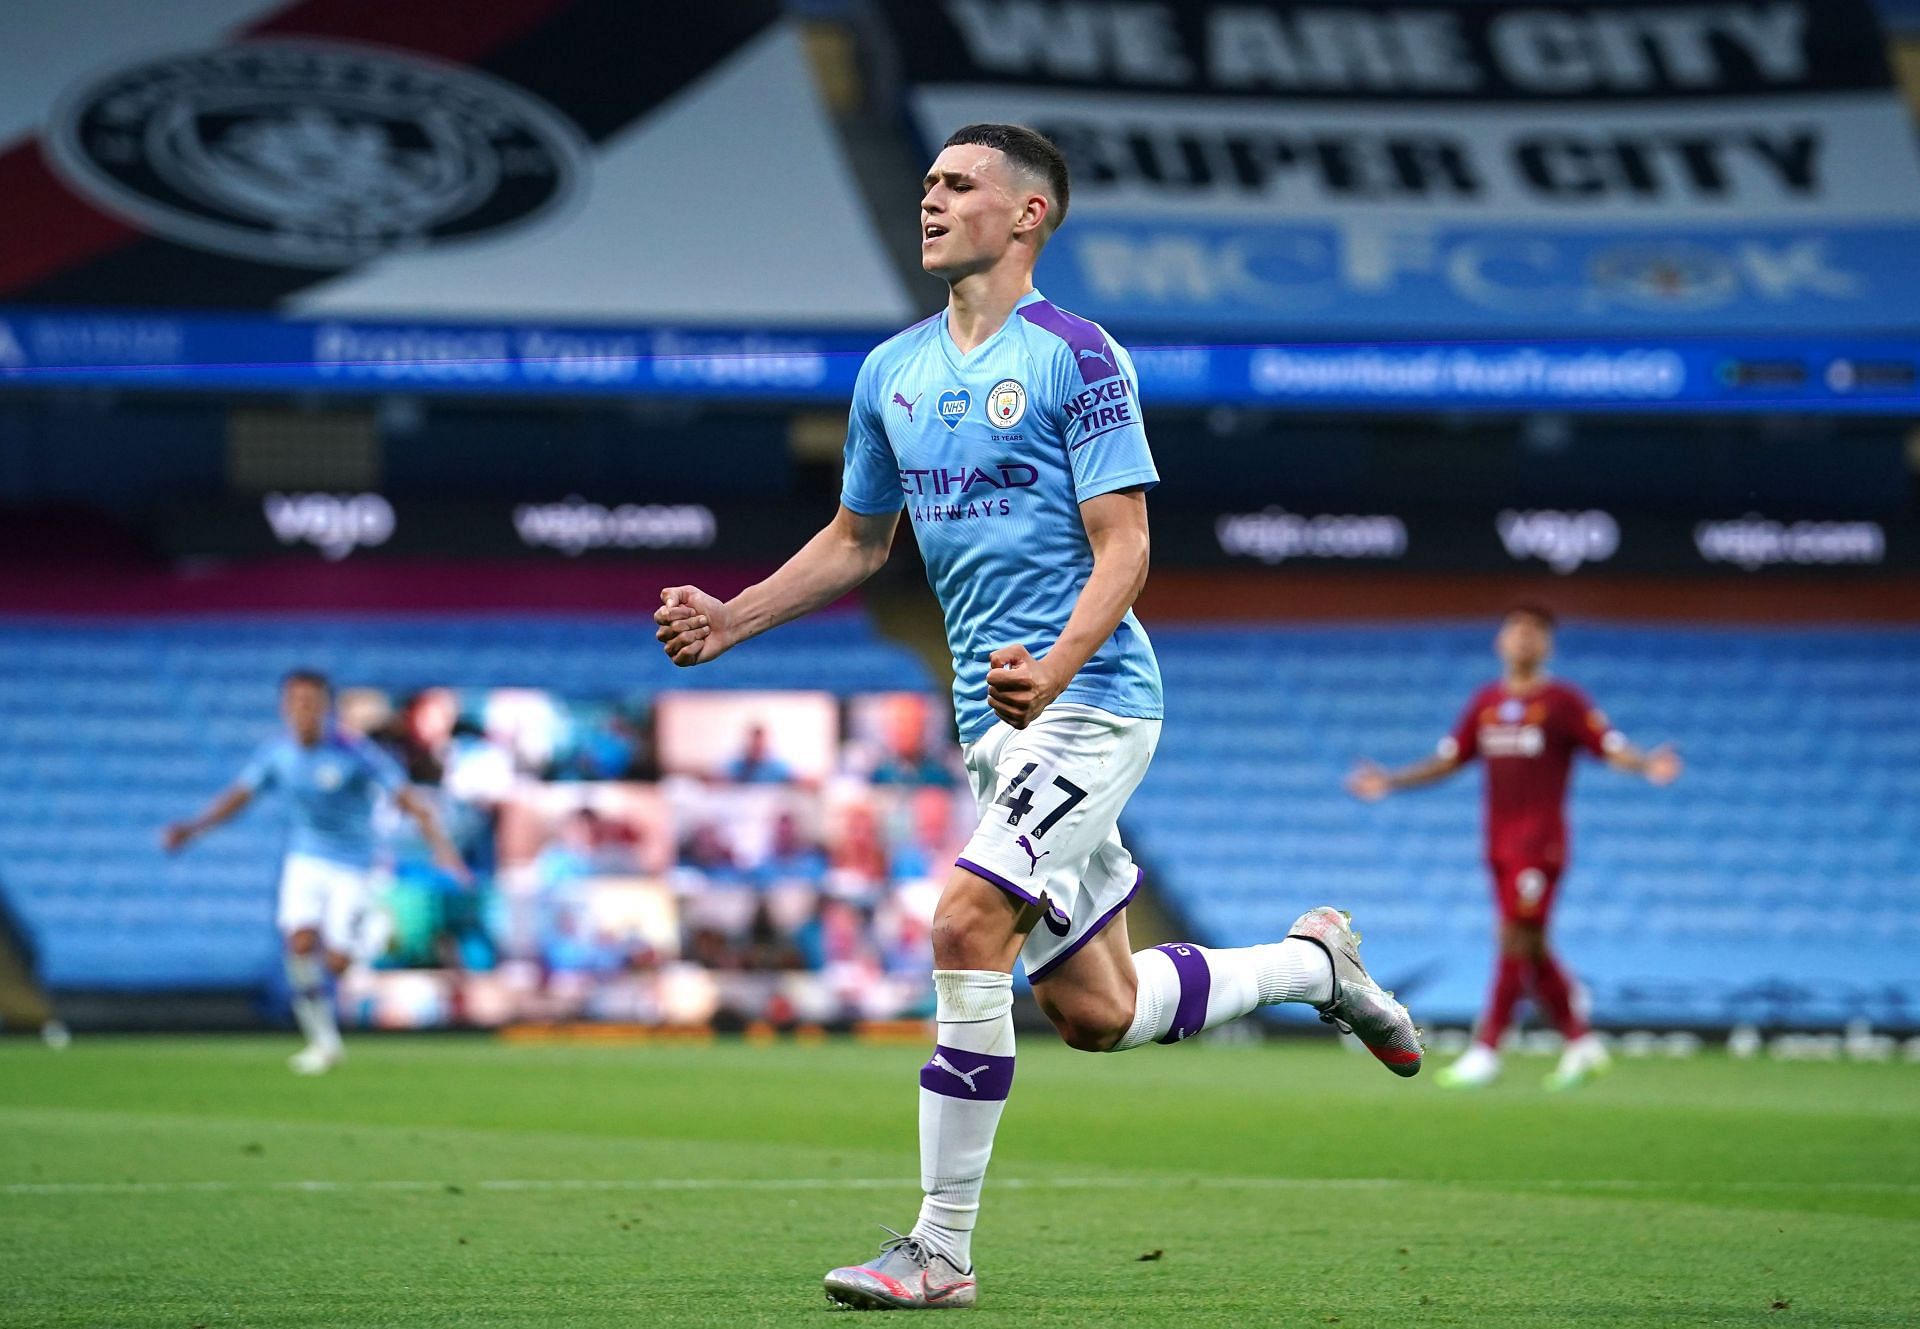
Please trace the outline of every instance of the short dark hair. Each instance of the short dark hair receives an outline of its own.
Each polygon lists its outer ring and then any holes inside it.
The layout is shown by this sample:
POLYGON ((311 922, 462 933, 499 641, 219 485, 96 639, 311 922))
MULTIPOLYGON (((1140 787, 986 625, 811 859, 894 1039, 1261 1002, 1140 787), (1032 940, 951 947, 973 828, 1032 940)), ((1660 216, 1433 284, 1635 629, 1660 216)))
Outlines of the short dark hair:
POLYGON ((297 668, 286 671, 280 681, 282 691, 295 684, 303 684, 317 687, 330 696, 332 692, 332 685, 327 675, 315 669, 309 668, 297 668))
POLYGON ((1551 609, 1537 602, 1522 602, 1510 606, 1502 616, 1502 621, 1518 616, 1530 618, 1549 633, 1557 628, 1557 618, 1551 609))
POLYGON ((1048 236, 1063 223, 1068 210, 1070 187, 1067 162, 1059 148, 1046 136, 1030 128, 1015 124, 983 122, 963 126, 950 135, 943 147, 974 145, 1000 150, 1016 168, 1045 180, 1055 206, 1047 218, 1046 231, 1048 236))

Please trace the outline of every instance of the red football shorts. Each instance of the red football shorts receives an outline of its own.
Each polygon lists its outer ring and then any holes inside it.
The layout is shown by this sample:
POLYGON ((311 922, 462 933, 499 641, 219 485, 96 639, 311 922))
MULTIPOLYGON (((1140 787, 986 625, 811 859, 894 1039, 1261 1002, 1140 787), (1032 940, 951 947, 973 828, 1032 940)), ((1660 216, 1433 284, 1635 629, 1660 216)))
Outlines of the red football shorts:
POLYGON ((1545 924, 1551 909, 1562 869, 1561 865, 1544 865, 1528 860, 1496 861, 1491 864, 1494 881, 1496 901, 1501 921, 1545 924))

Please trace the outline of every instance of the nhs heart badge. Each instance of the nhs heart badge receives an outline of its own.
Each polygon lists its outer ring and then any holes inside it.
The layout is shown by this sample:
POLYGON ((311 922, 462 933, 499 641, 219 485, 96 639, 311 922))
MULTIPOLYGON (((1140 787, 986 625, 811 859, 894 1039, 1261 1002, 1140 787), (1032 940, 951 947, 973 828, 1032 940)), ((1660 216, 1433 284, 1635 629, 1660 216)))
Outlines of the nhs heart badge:
POLYGON ((968 412, 971 400, 969 392, 963 389, 945 391, 937 398, 936 407, 938 416, 949 429, 955 429, 968 412))

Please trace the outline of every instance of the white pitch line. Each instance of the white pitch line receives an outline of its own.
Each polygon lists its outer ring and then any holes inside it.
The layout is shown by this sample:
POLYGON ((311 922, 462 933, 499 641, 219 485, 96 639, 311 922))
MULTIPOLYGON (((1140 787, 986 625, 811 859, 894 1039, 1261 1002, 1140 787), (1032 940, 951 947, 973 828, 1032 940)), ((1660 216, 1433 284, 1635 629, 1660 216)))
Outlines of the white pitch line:
MULTIPOLYGON (((345 1180, 0 1183, 0 1196, 122 1195, 263 1192, 321 1193, 375 1191, 418 1192, 474 1190, 496 1192, 644 1192, 912 1190, 912 1178, 640 1178, 622 1179, 491 1179, 474 1182, 386 1179, 345 1180)), ((1463 1189, 1638 1192, 1656 1190, 1762 1192, 1809 1190, 1818 1192, 1911 1195, 1920 1194, 1920 1182, 1671 1181, 1652 1179, 1531 1180, 1463 1179, 1234 1177, 1061 1177, 990 1179, 992 1188, 1020 1190, 1195 1189, 1221 1190, 1364 1189, 1439 1187, 1463 1189)))

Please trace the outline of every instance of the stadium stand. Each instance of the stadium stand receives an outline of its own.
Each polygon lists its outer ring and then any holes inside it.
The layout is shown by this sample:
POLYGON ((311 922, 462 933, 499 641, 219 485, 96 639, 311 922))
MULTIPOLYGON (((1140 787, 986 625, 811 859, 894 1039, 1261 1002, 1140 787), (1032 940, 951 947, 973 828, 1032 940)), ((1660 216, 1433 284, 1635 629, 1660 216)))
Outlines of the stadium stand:
POLYGON ((677 671, 659 654, 644 622, 521 618, 372 620, 260 619, 9 626, 0 636, 0 776, 11 794, 0 806, 0 878, 42 951, 42 980, 53 989, 217 988, 260 985, 279 967, 271 910, 280 831, 265 808, 174 859, 159 853, 157 832, 232 780, 247 756, 274 727, 278 676, 293 664, 315 664, 343 682, 402 690, 431 685, 490 687, 534 684, 577 697, 629 697, 669 686, 855 691, 931 687, 925 670, 907 651, 875 639, 858 618, 839 616, 809 622, 741 649, 725 670, 677 671))
MULTIPOLYGON (((1920 632, 1872 630, 1694 630, 1587 626, 1563 634, 1563 667, 1639 742, 1675 741, 1690 762, 1686 780, 1666 791, 1588 768, 1576 780, 1573 859, 1559 920, 1565 953, 1593 988, 1598 1018, 1609 1023, 1916 1023, 1920 994, 1907 961, 1920 924, 1920 632)), ((932 686, 922 664, 851 617, 801 624, 745 647, 721 671, 673 671, 631 621, 513 617, 398 621, 297 619, 17 625, 0 632, 0 774, 13 794, 0 808, 0 876, 42 951, 45 981, 54 988, 212 988, 260 984, 276 966, 270 903, 278 827, 258 812, 176 860, 157 852, 156 829, 224 784, 273 723, 273 679, 293 661, 315 661, 342 680, 386 687, 540 685, 571 696, 633 696, 665 687, 814 688, 839 692, 932 686)), ((1480 1005, 1490 915, 1479 845, 1477 771, 1440 789, 1364 807, 1340 789, 1356 756, 1400 761, 1426 751, 1492 667, 1484 627, 1162 628, 1155 632, 1171 701, 1168 734, 1127 826, 1160 894, 1206 942, 1276 935, 1304 905, 1330 899, 1354 909, 1392 981, 1431 1022, 1466 1022, 1480 1005)))
MULTIPOLYGON (((1572 861, 1557 920, 1563 952, 1592 987, 1598 1019, 1613 1024, 1839 1023, 1854 1019, 1910 1028, 1920 1019, 1920 992, 1909 957, 1920 930, 1920 632, 1852 630, 1692 630, 1590 626, 1562 633, 1562 668, 1637 742, 1674 741, 1689 762, 1686 779, 1664 791, 1589 766, 1575 777, 1572 861)), ((1491 908, 1480 848, 1477 770, 1436 789, 1366 807, 1343 793, 1340 779, 1360 755, 1398 763, 1428 752, 1475 688, 1496 673, 1484 627, 1317 628, 1156 631, 1169 700, 1168 735, 1132 808, 1128 829, 1163 893, 1205 940, 1275 934, 1306 903, 1337 901, 1354 910, 1389 981, 1431 1022, 1467 1022, 1479 1007, 1489 965, 1491 908)))

